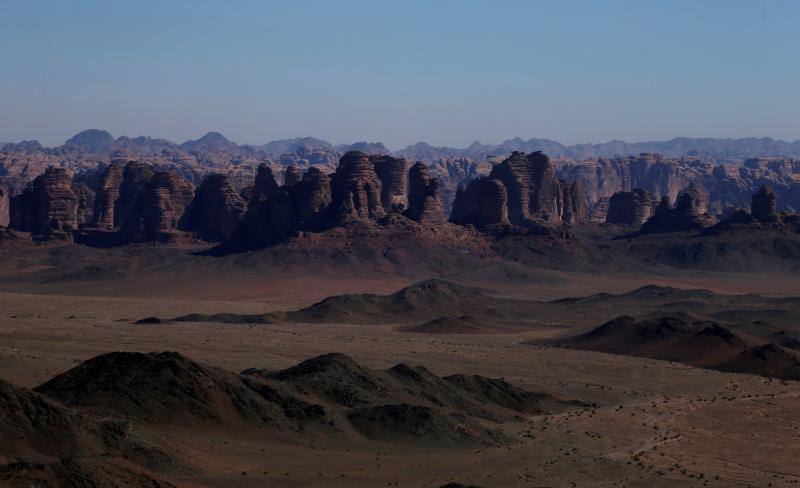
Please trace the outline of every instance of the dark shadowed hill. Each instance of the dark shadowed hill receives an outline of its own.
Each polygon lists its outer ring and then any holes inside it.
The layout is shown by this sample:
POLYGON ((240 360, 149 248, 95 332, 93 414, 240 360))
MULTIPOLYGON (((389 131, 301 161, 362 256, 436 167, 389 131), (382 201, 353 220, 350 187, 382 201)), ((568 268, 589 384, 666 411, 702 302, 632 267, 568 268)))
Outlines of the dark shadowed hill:
POLYGON ((724 371, 748 373, 787 379, 800 379, 800 352, 783 347, 771 342, 765 343, 771 330, 767 329, 758 330, 751 327, 738 332, 736 325, 725 325, 695 316, 684 314, 637 319, 629 316, 621 316, 583 334, 545 342, 550 345, 680 362, 691 365, 724 371))

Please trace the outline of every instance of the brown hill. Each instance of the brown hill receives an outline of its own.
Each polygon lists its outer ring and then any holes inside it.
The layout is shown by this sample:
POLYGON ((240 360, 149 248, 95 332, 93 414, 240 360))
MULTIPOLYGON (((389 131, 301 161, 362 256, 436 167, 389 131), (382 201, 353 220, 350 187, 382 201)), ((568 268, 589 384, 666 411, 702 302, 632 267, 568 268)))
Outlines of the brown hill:
POLYGON ((724 326, 716 322, 684 314, 637 319, 627 316, 618 317, 584 334, 548 341, 549 345, 680 362, 695 366, 726 371, 749 373, 786 379, 800 378, 800 354, 772 343, 764 344, 764 339, 752 333, 767 332, 750 330, 739 333, 736 326, 724 326))
POLYGON ((168 422, 207 421, 222 423, 245 421, 261 425, 277 423, 279 411, 246 386, 233 374, 198 364, 179 354, 171 352, 153 353, 114 352, 95 357, 37 387, 36 391, 56 399, 68 405, 103 412, 112 412, 151 422, 162 423, 168 422))

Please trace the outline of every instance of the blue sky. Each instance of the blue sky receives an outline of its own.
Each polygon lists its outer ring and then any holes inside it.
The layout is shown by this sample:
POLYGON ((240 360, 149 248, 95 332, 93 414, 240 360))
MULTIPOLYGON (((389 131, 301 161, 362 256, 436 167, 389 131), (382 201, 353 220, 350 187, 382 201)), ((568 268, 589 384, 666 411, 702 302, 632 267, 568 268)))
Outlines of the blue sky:
POLYGON ((35 138, 47 144, 59 144, 74 133, 87 128, 105 128, 115 135, 165 137, 180 142, 217 129, 236 142, 256 144, 279 138, 310 135, 336 142, 381 141, 393 149, 421 140, 438 145, 465 146, 475 140, 493 144, 511 137, 548 137, 567 143, 667 139, 675 136, 712 137, 768 136, 792 140, 800 139, 800 4, 795 0, 708 1, 468 1, 175 1, 0 0, 0 142, 35 138))

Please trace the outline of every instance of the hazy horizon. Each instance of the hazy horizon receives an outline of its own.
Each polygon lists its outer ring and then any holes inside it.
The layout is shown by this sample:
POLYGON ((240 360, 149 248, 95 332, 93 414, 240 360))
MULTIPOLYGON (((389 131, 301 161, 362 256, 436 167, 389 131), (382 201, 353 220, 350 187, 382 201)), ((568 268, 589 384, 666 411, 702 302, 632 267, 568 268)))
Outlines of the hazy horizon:
POLYGON ((382 142, 393 151, 422 140, 434 146, 466 147, 475 140, 494 145, 512 137, 553 139, 567 145, 582 143, 661 141, 679 137, 768 137, 792 142, 800 139, 800 103, 798 49, 794 35, 800 22, 800 3, 780 1, 676 2, 501 2, 380 3, 370 2, 237 2, 232 6, 214 2, 139 2, 108 7, 100 1, 36 2, 0 0, 0 108, 0 142, 36 139, 52 147, 87 128, 105 129, 116 137, 142 135, 182 142, 216 130, 239 144, 263 144, 267 141, 309 135, 335 143, 382 142))

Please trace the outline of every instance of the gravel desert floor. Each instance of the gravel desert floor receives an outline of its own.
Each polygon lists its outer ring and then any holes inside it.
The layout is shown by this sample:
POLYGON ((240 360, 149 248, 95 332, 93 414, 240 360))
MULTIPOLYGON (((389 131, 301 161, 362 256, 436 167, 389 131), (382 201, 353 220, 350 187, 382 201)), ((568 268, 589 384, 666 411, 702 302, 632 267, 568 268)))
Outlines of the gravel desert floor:
MULTIPOLYGON (((5 279, 0 297, 0 378, 30 389, 92 357, 112 351, 176 351, 196 361, 236 372, 252 367, 276 370, 320 354, 340 351, 369 368, 385 369, 399 363, 422 365, 438 375, 473 374, 500 378, 527 389, 578 399, 589 407, 564 413, 523 417, 503 424, 500 430, 514 440, 500 445, 432 446, 421 440, 414 443, 366 441, 358 438, 268 431, 185 427, 142 427, 144 433, 188 461, 193 470, 161 477, 181 486, 441 486, 451 482, 484 486, 791 486, 800 483, 800 383, 741 374, 722 373, 664 361, 522 344, 564 333, 561 327, 541 327, 514 334, 424 334, 398 331, 396 325, 167 323, 135 324, 138 319, 151 316, 175 316, 186 313, 260 313, 306 306, 330 294, 377 290, 391 292, 406 284, 401 277, 379 283, 373 279, 321 277, 272 280, 268 277, 240 294, 229 277, 220 279, 216 300, 204 293, 193 299, 189 289, 163 285, 169 280, 155 276, 145 294, 113 286, 104 297, 79 286, 43 287, 39 293, 12 291, 11 281, 5 279)), ((712 273, 662 276, 588 275, 546 272, 550 282, 493 284, 496 294, 531 299, 552 299, 598 292, 623 291, 648 283, 707 288, 722 293, 758 292, 792 294, 799 290, 796 278, 712 273)))

